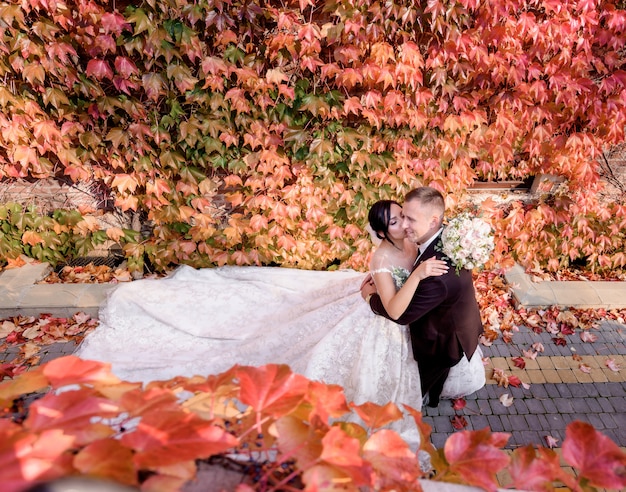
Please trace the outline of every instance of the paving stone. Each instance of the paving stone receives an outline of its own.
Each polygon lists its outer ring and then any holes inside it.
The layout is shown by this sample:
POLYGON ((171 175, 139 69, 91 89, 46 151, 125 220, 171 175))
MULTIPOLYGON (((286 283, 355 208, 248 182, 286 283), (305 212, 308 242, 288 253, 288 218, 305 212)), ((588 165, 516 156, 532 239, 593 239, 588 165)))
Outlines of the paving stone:
POLYGON ((517 446, 532 445, 538 445, 543 441, 542 437, 539 432, 535 431, 528 429, 530 430, 525 430, 518 433, 514 435, 517 446))
POLYGON ((572 394, 569 385, 562 383, 558 383, 557 382, 556 387, 560 395, 561 396, 565 398, 572 397, 572 394))
POLYGON ((626 412, 626 398, 622 397, 612 397, 608 398, 609 402, 613 408, 614 408, 616 413, 622 413, 626 412))
POLYGON ((509 420, 511 424, 511 429, 520 431, 523 430, 527 430, 528 428, 528 423, 524 416, 522 415, 510 415, 509 420))
POLYGON ((596 430, 604 428, 604 424, 600 416, 594 413, 589 413, 587 416, 588 422, 592 425, 593 425, 596 430))
POLYGON ((574 409, 572 404, 571 399, 565 398, 554 398, 553 400, 557 408, 558 412, 562 414, 573 413, 574 409))
POLYGON ((526 407, 528 411, 528 413, 533 414, 541 414, 546 411, 544 406, 543 401, 535 398, 530 398, 525 400, 526 407))
POLYGON ((573 370, 569 369, 559 369, 558 372, 559 376, 561 380, 560 382, 568 384, 578 383, 579 381, 575 374, 573 370))
POLYGON ((479 415, 472 415, 466 420, 468 420, 474 430, 480 430, 486 428, 484 427, 489 427, 489 422, 487 418, 487 416, 479 415))
POLYGON ((574 412, 579 413, 586 413, 590 412, 590 408, 586 400, 587 399, 579 398, 572 398, 571 401, 572 407, 574 412))
POLYGON ((542 384, 546 383, 546 380, 541 370, 530 370, 525 372, 528 376, 528 383, 533 384, 542 384))
POLYGON ((521 398, 515 398, 513 402, 513 405, 518 415, 524 415, 529 413, 529 410, 527 406, 526 400, 521 398))
POLYGON ((598 413, 602 412, 602 408, 601 406, 595 398, 589 398, 588 402, 587 403, 589 407, 589 411, 593 413, 598 413))
POLYGON ((509 409, 503 405, 502 404, 499 400, 492 400, 489 402, 491 407, 493 415, 505 415, 510 413, 509 409))
POLYGON ((532 414, 526 414, 528 415, 524 415, 527 425, 528 430, 529 429, 538 431, 538 430, 542 429, 542 426, 540 421, 538 415, 532 414))
POLYGON ((566 425, 564 418, 561 414, 555 413, 556 414, 551 414, 546 416, 547 419, 551 427, 549 428, 554 429, 565 429, 566 425))
POLYGON ((488 400, 482 400, 482 399, 476 401, 478 409, 478 412, 482 415, 490 415, 492 414, 492 410, 488 400))
POLYGON ((489 415, 488 417, 487 415, 488 424, 490 428, 493 432, 504 432, 505 430, 502 420, 500 416, 493 415, 489 415))
POLYGON ((455 430, 452 425, 450 417, 446 416, 434 416, 433 419, 433 427, 439 432, 446 432, 451 433, 455 430))
POLYGON ((574 384, 569 386, 570 391, 573 397, 595 397, 599 396, 598 391, 593 384, 574 384))
POLYGON ((600 418, 604 424, 604 428, 609 429, 613 429, 619 427, 613 418, 612 414, 608 413, 600 413, 602 414, 598 414, 600 418))
POLYGON ((548 393, 545 385, 531 385, 530 390, 531 394, 536 398, 544 398, 548 397, 548 393))
POLYGON ((617 382, 619 383, 607 383, 607 387, 610 394, 609 396, 626 396, 626 383, 622 382, 617 382))
POLYGON ((603 412, 613 413, 615 410, 612 405, 609 399, 610 398, 601 397, 596 400, 601 407, 603 412))
POLYGON ((550 430, 551 426, 545 414, 540 414, 536 416, 539 422, 540 426, 539 428, 543 431, 550 430))

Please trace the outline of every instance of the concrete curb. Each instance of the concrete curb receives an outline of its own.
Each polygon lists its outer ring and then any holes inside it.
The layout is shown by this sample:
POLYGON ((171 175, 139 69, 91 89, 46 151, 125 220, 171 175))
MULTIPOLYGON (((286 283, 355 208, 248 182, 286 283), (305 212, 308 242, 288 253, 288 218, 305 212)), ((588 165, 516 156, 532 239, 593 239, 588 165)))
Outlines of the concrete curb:
POLYGON ((534 282, 521 265, 516 265, 505 273, 505 279, 512 289, 513 297, 516 304, 528 307, 542 308, 553 306, 570 307, 584 309, 592 308, 617 309, 626 308, 626 282, 618 281, 550 281, 534 282))
MULTIPOLYGON (((36 284, 48 275, 51 269, 47 263, 26 264, 20 268, 6 270, 0 273, 0 319, 18 315, 35 316, 44 313, 59 317, 68 317, 78 312, 83 312, 93 317, 98 315, 99 306, 104 302, 111 291, 116 288, 117 284, 36 284)), ((516 265, 505 273, 505 279, 511 287, 513 298, 517 305, 539 308, 553 306, 580 308, 584 309, 589 308, 620 309, 626 308, 626 282, 614 281, 550 281, 534 282, 521 266, 516 265)))

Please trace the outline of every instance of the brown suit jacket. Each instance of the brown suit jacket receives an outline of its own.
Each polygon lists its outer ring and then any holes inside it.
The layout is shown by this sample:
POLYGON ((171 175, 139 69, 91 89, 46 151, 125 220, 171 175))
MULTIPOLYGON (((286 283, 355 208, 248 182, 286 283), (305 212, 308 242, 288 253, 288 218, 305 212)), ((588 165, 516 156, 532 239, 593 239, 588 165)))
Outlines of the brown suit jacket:
MULTIPOLYGON (((438 277, 429 277, 421 281, 406 311, 396 322, 404 325, 409 324, 414 358, 420 363, 420 360, 437 360, 439 366, 453 367, 466 353, 468 360, 474 354, 483 328, 479 308, 476 300, 471 271, 463 269, 457 273, 449 259, 434 249, 441 239, 437 238, 430 244, 419 259, 416 265, 433 256, 447 260, 451 265, 447 273, 438 277)), ((376 294, 370 299, 370 305, 374 312, 390 319, 383 306, 380 297, 376 294)), ((420 364, 420 373, 428 369, 420 364)))

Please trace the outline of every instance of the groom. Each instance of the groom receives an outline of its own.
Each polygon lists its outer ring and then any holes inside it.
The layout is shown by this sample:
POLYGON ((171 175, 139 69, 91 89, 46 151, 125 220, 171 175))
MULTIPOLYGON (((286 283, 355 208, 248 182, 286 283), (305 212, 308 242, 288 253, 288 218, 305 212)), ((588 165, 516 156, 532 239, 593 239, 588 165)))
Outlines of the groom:
MULTIPOLYGON (((400 324, 409 325, 414 357, 418 364, 420 374, 422 394, 429 397, 428 406, 437 408, 442 390, 450 369, 462 359, 464 352, 469 361, 475 351, 483 328, 470 270, 462 269, 457 273, 455 268, 450 268, 447 273, 441 276, 426 278, 420 282, 411 302, 402 316, 395 321, 400 324)), ((444 198, 440 192, 431 187, 422 187, 411 190, 406 196, 403 208, 403 226, 408 239, 419 246, 419 254, 414 267, 432 256, 444 257, 435 248, 440 239, 445 208, 444 198)), ((375 313, 390 318, 373 286, 364 283, 361 291, 375 313)))

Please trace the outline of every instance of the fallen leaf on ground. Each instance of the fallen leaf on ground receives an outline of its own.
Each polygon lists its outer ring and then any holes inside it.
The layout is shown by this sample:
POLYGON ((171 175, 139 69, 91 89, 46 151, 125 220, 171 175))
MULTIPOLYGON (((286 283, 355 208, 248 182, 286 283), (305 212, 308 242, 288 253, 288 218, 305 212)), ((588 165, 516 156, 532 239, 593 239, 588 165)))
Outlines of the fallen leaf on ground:
POLYGON ((510 407, 513 403, 514 398, 512 397, 507 393, 501 395, 499 399, 503 406, 508 407, 510 407))
POLYGON ((453 427, 457 430, 460 430, 466 427, 467 427, 468 424, 464 416, 456 415, 450 419, 453 427))
POLYGON ((559 440, 551 436, 545 436, 545 440, 547 444, 548 447, 552 449, 553 448, 558 446, 558 442, 559 440))
POLYGON ((462 410, 466 405, 466 400, 463 398, 452 399, 452 406, 455 411, 458 410, 462 410))
POLYGON ((591 367, 588 365, 584 363, 583 363, 579 365, 579 369, 583 372, 589 374, 591 371, 591 367))
POLYGON ((539 342, 537 342, 532 345, 532 349, 536 351, 537 352, 544 352, 545 350, 545 348, 543 344, 539 342))
POLYGON ((508 387, 508 377, 504 372, 503 370, 498 368, 494 368, 493 371, 492 375, 492 379, 493 379, 497 382, 498 386, 501 386, 508 387))
POLYGON ((610 369, 615 372, 619 372, 620 371, 620 367, 618 363, 612 358, 607 358, 605 362, 606 367, 610 369))
POLYGON ((580 333, 580 337, 583 342, 594 342, 597 340, 597 336, 587 331, 585 331, 580 333))
POLYGON ((516 357, 512 359, 515 366, 521 369, 524 369, 526 364, 526 363, 523 357, 516 357))

